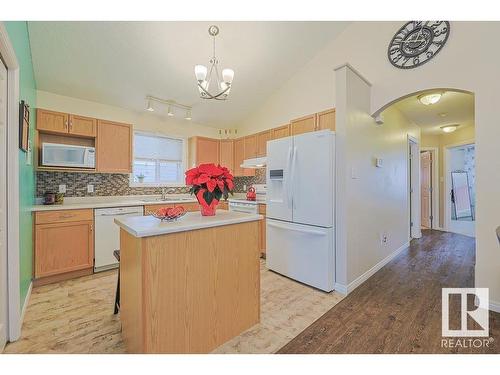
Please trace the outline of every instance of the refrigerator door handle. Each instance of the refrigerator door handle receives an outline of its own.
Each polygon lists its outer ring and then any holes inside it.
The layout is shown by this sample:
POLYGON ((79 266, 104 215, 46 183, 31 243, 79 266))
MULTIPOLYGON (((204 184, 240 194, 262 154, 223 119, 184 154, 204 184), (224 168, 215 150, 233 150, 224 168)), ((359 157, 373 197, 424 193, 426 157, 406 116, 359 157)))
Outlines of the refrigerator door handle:
POLYGON ((267 224, 268 226, 277 228, 287 230, 293 231, 322 236, 326 236, 328 234, 326 233, 327 232, 310 229, 302 229, 291 226, 282 225, 277 223, 271 222, 268 221, 267 224))
POLYGON ((294 194, 295 181, 296 167, 297 151, 297 147, 293 146, 293 153, 291 167, 291 188, 290 186, 291 193, 291 197, 293 197, 292 203, 292 207, 296 209, 296 203, 298 198, 298 194, 294 194))
POLYGON ((293 150, 292 146, 290 146, 288 152, 287 162, 286 169, 286 177, 284 183, 285 181, 286 186, 287 202, 287 206, 292 209, 292 178, 291 174, 292 166, 292 162, 293 150))

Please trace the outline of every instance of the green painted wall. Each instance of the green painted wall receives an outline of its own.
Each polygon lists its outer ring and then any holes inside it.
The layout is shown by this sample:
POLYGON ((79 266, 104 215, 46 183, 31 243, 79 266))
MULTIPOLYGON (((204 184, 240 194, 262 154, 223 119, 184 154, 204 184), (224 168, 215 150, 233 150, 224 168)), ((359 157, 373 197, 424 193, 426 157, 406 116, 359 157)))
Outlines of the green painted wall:
MULTIPOLYGON (((33 253, 32 216, 29 210, 30 206, 34 203, 35 189, 35 176, 33 164, 26 165, 26 155, 23 151, 19 150, 19 176, 20 204, 20 300, 22 309, 32 277, 33 271, 33 253)), ((15 51, 20 68, 20 80, 19 84, 20 88, 20 100, 24 100, 30 107, 30 134, 31 144, 34 145, 34 139, 36 115, 35 116, 36 94, 36 83, 34 77, 27 22, 21 21, 13 21, 9 22, 4 22, 11 42, 15 51)))

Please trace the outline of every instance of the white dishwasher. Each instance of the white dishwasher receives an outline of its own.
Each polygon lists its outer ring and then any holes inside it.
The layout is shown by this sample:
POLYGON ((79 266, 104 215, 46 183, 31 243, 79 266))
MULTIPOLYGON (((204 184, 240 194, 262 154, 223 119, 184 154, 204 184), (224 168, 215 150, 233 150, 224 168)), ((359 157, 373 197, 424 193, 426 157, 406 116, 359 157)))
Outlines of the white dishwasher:
POLYGON ((112 252, 120 248, 120 231, 118 226, 114 222, 114 217, 133 216, 143 216, 143 206, 134 206, 132 207, 123 207, 96 209, 94 210, 95 224, 94 253, 95 251, 94 271, 97 272, 106 270, 118 267, 118 262, 112 252))

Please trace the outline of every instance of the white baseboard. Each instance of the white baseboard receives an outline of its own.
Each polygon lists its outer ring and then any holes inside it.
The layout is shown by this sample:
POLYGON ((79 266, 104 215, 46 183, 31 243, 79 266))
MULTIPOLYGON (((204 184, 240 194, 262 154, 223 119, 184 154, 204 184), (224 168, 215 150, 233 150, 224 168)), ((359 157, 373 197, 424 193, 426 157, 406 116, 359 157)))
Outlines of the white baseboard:
POLYGON ((26 310, 29 303, 29 298, 30 300, 33 284, 31 281, 26 295, 26 296, 22 309, 20 320, 20 327, 22 330, 22 327, 26 310))
POLYGON ((345 295, 349 294, 347 292, 348 289, 347 286, 339 283, 335 283, 334 288, 335 291, 341 294, 345 295))
POLYGON ((492 301, 490 299, 489 308, 490 310, 495 312, 500 313, 500 302, 492 301))
POLYGON ((367 271, 353 281, 353 282, 349 283, 346 289, 347 294, 351 293, 355 289, 374 274, 398 255, 409 246, 409 242, 407 242, 393 252, 385 258, 379 262, 367 271))

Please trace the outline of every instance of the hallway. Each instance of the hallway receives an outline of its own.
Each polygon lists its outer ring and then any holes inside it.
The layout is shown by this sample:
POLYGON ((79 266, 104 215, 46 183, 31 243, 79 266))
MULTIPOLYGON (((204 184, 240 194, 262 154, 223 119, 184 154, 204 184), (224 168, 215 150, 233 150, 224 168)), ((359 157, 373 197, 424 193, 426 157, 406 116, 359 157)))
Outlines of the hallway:
MULTIPOLYGON (((475 242, 473 238, 451 233, 424 229, 422 238, 411 242, 410 247, 373 276, 279 351, 278 353, 500 353, 500 314, 490 312, 490 335, 493 339, 488 348, 470 349, 453 349, 441 348, 441 287, 474 287, 475 242)), ((451 323, 455 321, 460 317, 451 315, 451 323)))

